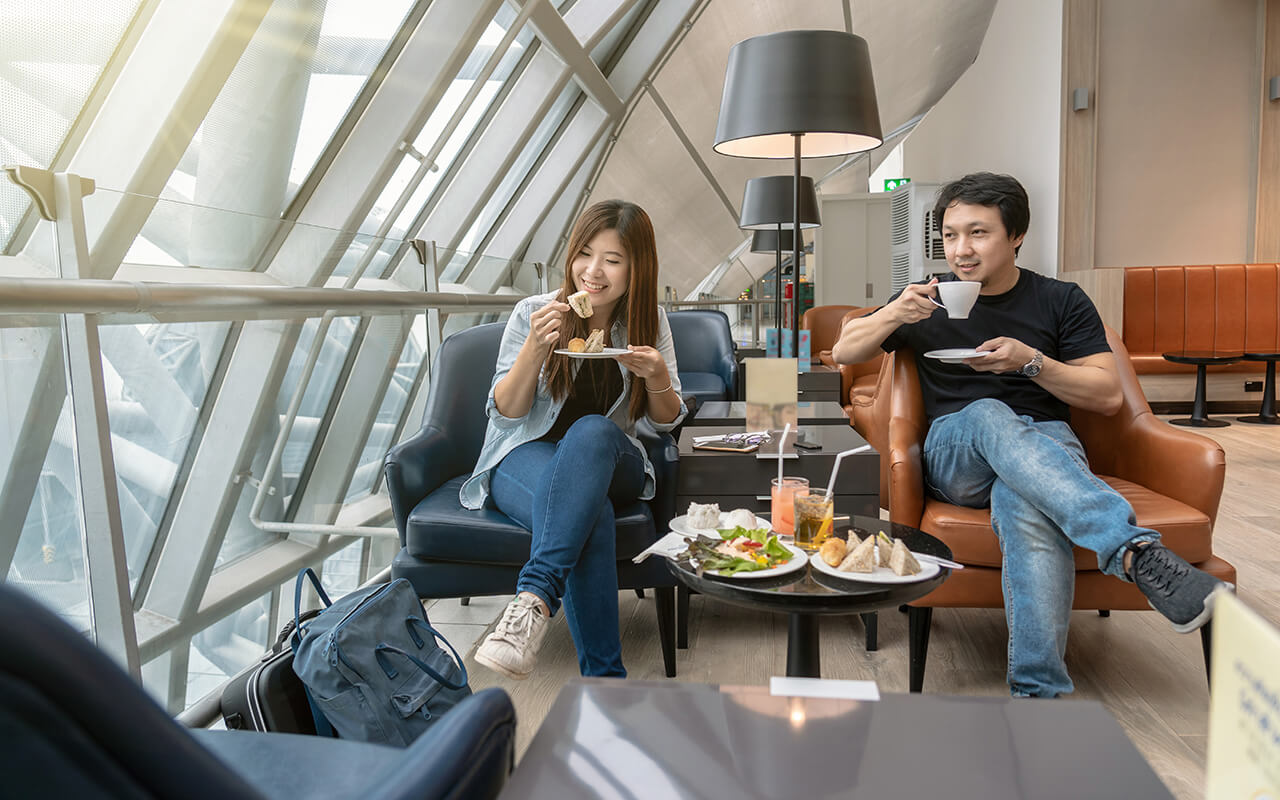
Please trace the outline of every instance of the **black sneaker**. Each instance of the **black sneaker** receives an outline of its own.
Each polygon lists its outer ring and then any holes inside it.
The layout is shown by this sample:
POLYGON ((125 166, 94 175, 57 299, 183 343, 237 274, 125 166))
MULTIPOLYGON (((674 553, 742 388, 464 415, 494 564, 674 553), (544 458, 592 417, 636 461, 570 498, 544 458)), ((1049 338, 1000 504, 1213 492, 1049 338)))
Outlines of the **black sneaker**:
POLYGON ((1196 630, 1209 621, 1212 613, 1212 594, 1218 586, 1232 586, 1194 567, 1158 541, 1148 545, 1134 548, 1129 576, 1148 599, 1150 605, 1169 619, 1177 632, 1186 633, 1196 630))

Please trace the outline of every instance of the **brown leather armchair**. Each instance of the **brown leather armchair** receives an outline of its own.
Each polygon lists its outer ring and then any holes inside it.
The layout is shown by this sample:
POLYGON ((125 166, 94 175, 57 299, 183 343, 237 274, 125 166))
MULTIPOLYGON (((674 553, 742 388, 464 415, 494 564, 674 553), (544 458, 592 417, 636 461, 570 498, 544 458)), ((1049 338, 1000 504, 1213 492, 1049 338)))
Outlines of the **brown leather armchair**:
MULTIPOLYGON (((1175 428, 1152 416, 1119 334, 1107 327, 1107 340, 1116 358, 1124 399, 1120 411, 1111 417, 1072 408, 1070 424, 1084 446, 1092 470, 1133 504, 1138 525, 1160 531, 1165 544, 1192 564, 1225 581, 1236 582, 1235 567, 1212 554, 1212 532, 1224 483, 1226 455, 1216 442, 1197 434, 1175 428)), ((922 450, 927 428, 914 354, 907 349, 896 351, 892 360, 891 417, 888 428, 889 507, 891 520, 921 529, 943 540, 966 568, 955 572, 937 589, 909 606, 910 692, 922 691, 932 609, 936 607, 1002 608, 1001 574, 1002 552, 990 524, 990 510, 949 505, 926 494, 923 483, 922 450)), ((1146 599, 1134 585, 1098 571, 1094 553, 1076 548, 1074 609, 1095 609, 1105 616, 1112 610, 1151 610, 1146 599)), ((1209 653, 1209 627, 1201 629, 1207 672, 1209 653)))
POLYGON ((843 320, 847 313, 857 307, 846 305, 821 305, 808 309, 801 317, 801 329, 810 331, 810 353, 828 366, 835 366, 831 356, 831 351, 841 331, 843 320))

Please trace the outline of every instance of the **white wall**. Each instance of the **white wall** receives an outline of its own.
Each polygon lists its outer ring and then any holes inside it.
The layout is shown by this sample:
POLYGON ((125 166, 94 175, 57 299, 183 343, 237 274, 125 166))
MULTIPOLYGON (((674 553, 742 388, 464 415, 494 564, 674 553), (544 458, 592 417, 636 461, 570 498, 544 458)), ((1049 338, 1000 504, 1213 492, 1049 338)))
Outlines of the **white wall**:
POLYGON ((1019 256, 1019 264, 1048 275, 1056 275, 1059 180, 1062 19, 1062 0, 999 0, 978 59, 907 138, 903 150, 903 175, 919 181, 944 183, 969 172, 986 171, 1011 174, 1023 184, 1030 198, 1031 226, 1019 256))

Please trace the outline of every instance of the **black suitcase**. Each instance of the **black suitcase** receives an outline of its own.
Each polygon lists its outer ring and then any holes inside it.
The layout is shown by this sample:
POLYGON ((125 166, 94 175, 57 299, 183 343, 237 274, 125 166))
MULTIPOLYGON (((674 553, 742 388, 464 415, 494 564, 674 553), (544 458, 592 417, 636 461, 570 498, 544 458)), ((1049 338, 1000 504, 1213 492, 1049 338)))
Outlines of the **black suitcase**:
MULTIPOLYGON (((223 718, 227 729, 306 734, 316 735, 317 731, 303 684, 293 670, 293 652, 288 641, 293 632, 294 623, 291 619, 282 630, 271 648, 260 660, 232 678, 224 687, 221 703, 223 718)), ((321 612, 320 608, 303 613, 304 621, 321 612)))

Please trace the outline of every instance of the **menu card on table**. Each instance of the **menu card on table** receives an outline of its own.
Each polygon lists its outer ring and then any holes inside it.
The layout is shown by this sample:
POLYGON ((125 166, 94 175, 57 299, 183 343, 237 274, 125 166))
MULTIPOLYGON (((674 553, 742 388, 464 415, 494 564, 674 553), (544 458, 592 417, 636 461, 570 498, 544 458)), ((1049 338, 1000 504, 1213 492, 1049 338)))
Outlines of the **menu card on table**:
POLYGON ((746 430, 751 431, 782 431, 789 422, 793 431, 798 427, 797 399, 798 395, 798 377, 797 360, 790 358, 746 359, 746 430))
POLYGON ((1212 634, 1213 638, 1206 792, 1208 800, 1244 798, 1280 798, 1280 631, 1230 592, 1223 590, 1215 598, 1212 634))

